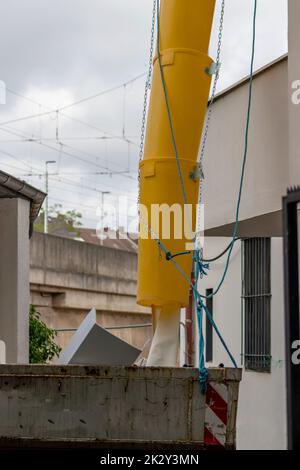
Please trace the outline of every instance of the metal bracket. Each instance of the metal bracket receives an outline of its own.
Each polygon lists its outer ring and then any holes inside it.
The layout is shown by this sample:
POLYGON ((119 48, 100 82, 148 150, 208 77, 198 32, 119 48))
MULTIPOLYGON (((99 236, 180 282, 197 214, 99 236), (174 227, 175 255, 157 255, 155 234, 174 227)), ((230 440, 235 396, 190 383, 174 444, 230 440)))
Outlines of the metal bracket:
POLYGON ((196 182, 204 179, 204 175, 203 171, 202 166, 199 162, 189 174, 189 176, 192 180, 196 182))
POLYGON ((215 74, 219 73, 221 67, 221 63, 216 64, 218 63, 213 62, 210 66, 205 69, 205 73, 210 76, 217 75, 215 74))

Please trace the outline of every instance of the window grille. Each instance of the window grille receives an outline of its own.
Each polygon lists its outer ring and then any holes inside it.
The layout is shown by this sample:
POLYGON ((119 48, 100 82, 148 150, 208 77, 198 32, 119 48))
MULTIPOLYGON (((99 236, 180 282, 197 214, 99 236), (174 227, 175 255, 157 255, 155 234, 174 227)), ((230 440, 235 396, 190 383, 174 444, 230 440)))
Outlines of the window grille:
POLYGON ((244 354, 245 368, 259 372, 271 372, 271 240, 268 238, 252 238, 243 240, 243 268, 242 291, 244 322, 244 354))

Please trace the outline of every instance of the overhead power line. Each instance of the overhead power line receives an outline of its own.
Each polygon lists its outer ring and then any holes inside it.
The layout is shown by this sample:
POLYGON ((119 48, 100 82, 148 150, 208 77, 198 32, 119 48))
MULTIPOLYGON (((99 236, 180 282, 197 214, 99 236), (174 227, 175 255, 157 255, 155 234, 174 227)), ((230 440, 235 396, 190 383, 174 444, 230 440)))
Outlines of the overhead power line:
MULTIPOLYGON (((80 183, 75 182, 67 178, 57 176, 49 174, 49 178, 54 180, 55 181, 61 181, 69 185, 82 188, 90 191, 93 192, 99 193, 100 189, 89 186, 84 185, 80 183)), ((131 193, 127 192, 126 195, 129 199, 131 197, 128 195, 131 195, 132 200, 135 200, 134 195, 135 194, 131 193)), ((107 187, 109 189, 115 189, 110 186, 102 183, 101 182, 101 186, 107 187)), ((125 195, 124 191, 115 191, 116 195, 118 193, 122 195, 125 195)))
MULTIPOLYGON (((118 136, 114 137, 115 136, 80 136, 68 137, 64 136, 59 139, 61 142, 68 141, 73 140, 71 141, 78 140, 76 141, 91 140, 102 140, 104 141, 109 140, 122 140, 124 139, 118 136)), ((0 139, 0 144, 3 143, 13 143, 32 142, 35 140, 43 141, 44 142, 57 142, 57 141, 56 137, 43 137, 42 139, 38 137, 30 137, 32 138, 16 139, 0 139)))
POLYGON ((19 162, 26 167, 32 169, 32 166, 28 163, 17 157, 13 154, 2 149, 0 149, 0 153, 9 157, 19 162))
POLYGON ((140 74, 132 79, 128 81, 116 86, 97 93, 76 101, 60 108, 58 108, 58 111, 62 111, 69 108, 99 97, 108 94, 117 90, 125 87, 144 77, 145 77, 146 73, 142 73, 144 74, 140 74))
MULTIPOLYGON (((108 173, 112 175, 116 172, 110 169, 106 166, 101 165, 98 163, 91 161, 62 149, 61 147, 57 148, 39 141, 40 140, 33 140, 33 142, 44 147, 54 151, 60 154, 63 154, 67 156, 75 159, 82 162, 102 169, 108 170, 108 173)), ((7 129, 3 127, 2 129, 3 131, 16 136, 24 138, 24 133, 21 134, 19 131, 14 131, 7 129)), ((74 148, 64 143, 64 147, 70 148, 85 154, 93 157, 94 158, 98 157, 95 155, 89 154, 80 150, 74 148)), ((117 172, 121 176, 132 180, 136 179, 126 173, 117 172)))
MULTIPOLYGON (((98 195, 101 193, 101 189, 99 188, 87 186, 78 182, 53 174, 49 174, 49 179, 50 179, 57 183, 63 183, 70 186, 79 188, 79 189, 93 193, 97 193, 98 195)), ((129 192, 120 191, 116 191, 114 187, 101 183, 101 188, 104 187, 113 190, 112 195, 121 196, 126 196, 130 201, 136 202, 136 198, 134 194, 129 192)), ((18 178, 23 178, 25 179, 33 177, 41 177, 45 174, 29 174, 31 173, 25 175, 21 174, 17 175, 18 178)), ((78 191, 74 191, 73 190, 59 187, 55 188, 59 191, 76 194, 76 195, 80 195, 78 191)), ((9 165, 3 164, 9 166, 9 165)))
MULTIPOLYGON (((96 193, 99 197, 100 192, 101 194, 101 189, 95 188, 91 188, 80 183, 75 181, 71 183, 63 178, 59 177, 55 178, 56 175, 49 174, 49 178, 52 180, 51 187, 58 191, 67 193, 68 194, 74 194, 78 196, 86 195, 89 198, 93 198, 96 193), (69 186, 70 185, 75 188, 82 190, 82 192, 77 190, 59 186, 61 183, 65 183, 69 186), (91 192, 93 195, 86 193, 91 192)), ((134 203, 136 202, 136 197, 132 193, 124 192, 118 194, 112 191, 112 196, 116 195, 117 196, 122 195, 120 196, 125 196, 134 203)), ((37 175, 31 174, 27 175, 18 175, 19 178, 25 177, 25 180, 32 177, 37 177, 37 175)), ((105 185, 100 185, 108 188, 109 189, 113 189, 109 186, 105 185)), ((52 197, 50 193, 50 198, 52 197)))
POLYGON ((42 113, 33 114, 25 116, 4 122, 0 123, 0 126, 6 125, 29 120, 36 118, 41 117, 55 113, 58 113, 67 118, 78 122, 100 131, 101 133, 110 135, 121 140, 128 141, 134 145, 138 145, 136 143, 127 139, 124 135, 118 136, 111 134, 76 118, 71 117, 61 112, 74 106, 96 98, 110 93, 117 90, 125 87, 144 77, 147 73, 143 73, 121 84, 111 88, 104 90, 92 95, 69 104, 65 106, 54 109, 47 106, 39 102, 17 92, 9 88, 5 89, 10 93, 20 97, 32 103, 43 107, 49 110, 42 113))
MULTIPOLYGON (((72 117, 64 113, 60 112, 59 111, 59 115, 80 124, 88 127, 99 132, 104 135, 103 137, 107 136, 111 138, 129 143, 135 146, 138 146, 137 143, 133 141, 126 137, 122 136, 116 135, 107 131, 105 131, 92 124, 88 123, 77 118, 72 117)), ((51 110, 42 113, 34 114, 29 115, 14 119, 10 120, 0 123, 1 127, 6 125, 15 124, 19 122, 22 122, 36 118, 45 116, 57 113, 57 110, 51 110)))

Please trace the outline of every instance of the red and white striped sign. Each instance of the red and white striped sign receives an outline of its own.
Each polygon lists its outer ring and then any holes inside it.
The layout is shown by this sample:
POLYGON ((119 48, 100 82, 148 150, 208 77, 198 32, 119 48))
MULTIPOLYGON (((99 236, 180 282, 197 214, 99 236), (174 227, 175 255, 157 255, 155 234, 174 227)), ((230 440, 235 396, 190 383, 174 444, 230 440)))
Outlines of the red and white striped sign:
POLYGON ((204 437, 204 443, 208 446, 225 447, 226 442, 226 438, 228 415, 228 393, 226 385, 219 383, 208 383, 206 397, 205 414, 204 437))

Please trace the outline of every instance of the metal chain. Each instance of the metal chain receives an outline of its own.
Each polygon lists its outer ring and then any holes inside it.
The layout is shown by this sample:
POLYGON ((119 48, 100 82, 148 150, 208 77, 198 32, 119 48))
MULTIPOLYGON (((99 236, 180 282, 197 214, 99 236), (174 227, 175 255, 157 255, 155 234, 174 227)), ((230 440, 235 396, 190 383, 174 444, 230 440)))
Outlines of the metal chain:
POLYGON ((204 180, 203 163, 206 147, 207 141, 213 109, 213 104, 215 99, 218 81, 219 81, 221 61, 220 63, 222 45, 223 33, 224 26, 225 4, 225 0, 222 0, 221 7, 219 28, 218 37, 217 51, 215 65, 216 63, 216 71, 213 84, 211 96, 206 116, 206 120, 201 146, 200 156, 199 161, 199 165, 202 176, 201 175, 200 186, 198 204, 197 227, 196 238, 196 245, 198 245, 197 239, 200 235, 200 217, 201 207, 203 200, 203 192, 204 180))
POLYGON ((140 164, 143 158, 144 150, 144 145, 146 125, 148 96, 148 93, 151 88, 151 85, 153 66, 154 44, 155 38, 156 12, 157 4, 157 0, 153 0, 152 22, 151 27, 151 38, 149 56, 149 64, 147 76, 145 86, 144 101, 143 106, 142 121, 141 132, 140 147, 139 158, 138 181, 138 208, 140 203, 140 164))

